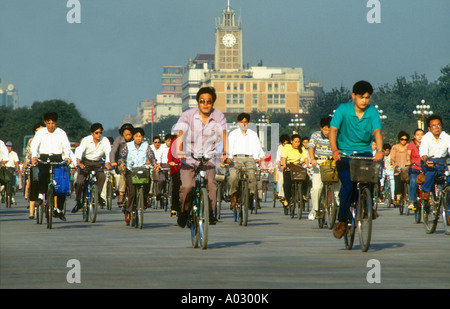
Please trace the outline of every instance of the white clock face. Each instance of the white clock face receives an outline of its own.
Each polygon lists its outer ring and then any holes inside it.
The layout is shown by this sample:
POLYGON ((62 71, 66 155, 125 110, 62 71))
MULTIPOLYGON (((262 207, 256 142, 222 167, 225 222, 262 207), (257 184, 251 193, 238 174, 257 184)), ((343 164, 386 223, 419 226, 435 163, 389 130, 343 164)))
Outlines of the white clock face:
POLYGON ((232 34, 225 34, 222 41, 225 46, 227 47, 231 47, 235 45, 236 41, 236 37, 232 34))

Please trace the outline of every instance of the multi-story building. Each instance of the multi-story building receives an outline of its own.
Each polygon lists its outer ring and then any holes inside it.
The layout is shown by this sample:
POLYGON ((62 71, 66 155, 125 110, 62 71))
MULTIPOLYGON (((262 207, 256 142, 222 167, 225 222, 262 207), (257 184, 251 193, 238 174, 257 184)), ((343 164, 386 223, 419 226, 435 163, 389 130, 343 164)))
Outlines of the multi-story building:
POLYGON ((19 106, 18 99, 18 91, 16 87, 5 79, 4 78, 0 78, 0 106, 4 106, 11 107, 16 110, 19 106))

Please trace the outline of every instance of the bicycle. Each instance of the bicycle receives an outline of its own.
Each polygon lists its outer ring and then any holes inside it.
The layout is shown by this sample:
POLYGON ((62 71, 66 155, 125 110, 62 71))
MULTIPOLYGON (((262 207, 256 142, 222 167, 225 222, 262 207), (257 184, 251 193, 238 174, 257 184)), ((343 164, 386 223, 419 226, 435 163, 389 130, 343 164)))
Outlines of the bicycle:
POLYGON ((359 238, 361 249, 364 253, 369 249, 372 232, 372 221, 374 217, 373 201, 371 195, 371 191, 370 186, 377 183, 379 178, 379 173, 382 165, 382 161, 373 161, 373 159, 369 157, 360 157, 355 154, 351 156, 344 153, 342 153, 342 158, 349 158, 351 182, 357 182, 357 201, 350 206, 351 217, 348 220, 348 225, 347 232, 344 237, 345 246, 347 250, 351 250, 353 246, 356 227, 358 227, 359 238))
POLYGON ((386 173, 384 173, 384 186, 383 191, 384 205, 388 208, 390 208, 392 204, 393 206, 392 199, 392 194, 391 181, 390 177, 392 177, 386 173))
POLYGON ((6 208, 11 208, 13 196, 12 187, 12 183, 14 175, 14 169, 12 168, 2 167, 3 172, 9 176, 5 183, 4 184, 4 188, 1 193, 1 196, 2 202, 6 202, 5 203, 6 208))
POLYGON ((159 172, 151 167, 149 196, 150 201, 149 205, 155 209, 157 209, 159 200, 157 198, 160 191, 159 188, 159 172))
POLYGON ((319 204, 319 211, 317 215, 319 228, 323 228, 326 221, 328 229, 332 229, 334 225, 337 215, 337 207, 332 186, 339 181, 337 170, 335 165, 331 159, 330 160, 323 162, 319 165, 320 173, 323 184, 322 192, 321 192, 319 204))
POLYGON ((398 206, 400 215, 404 215, 403 214, 405 211, 408 216, 409 214, 408 208, 409 200, 409 182, 408 169, 406 168, 399 168, 399 166, 395 166, 397 167, 395 168, 400 170, 400 179, 403 183, 403 192, 401 195, 400 199, 400 203, 398 206))
POLYGON ((219 219, 221 218, 221 206, 224 193, 226 190, 226 173, 222 174, 220 172, 219 174, 217 170, 216 171, 215 179, 217 183, 216 202, 215 216, 219 219))
POLYGON ((198 157, 190 156, 200 163, 194 174, 195 184, 191 201, 189 207, 187 222, 191 232, 191 240, 193 248, 198 248, 199 244, 202 249, 207 249, 208 235, 209 213, 209 198, 206 186, 206 176, 205 163, 211 159, 202 155, 198 157))
POLYGON ((38 208, 37 213, 39 214, 39 218, 36 219, 41 225, 43 218, 44 212, 47 220, 47 228, 52 230, 52 222, 53 214, 55 210, 55 196, 54 192, 55 188, 54 171, 55 166, 63 166, 67 165, 67 161, 64 160, 60 162, 50 162, 50 160, 44 161, 37 159, 37 161, 44 165, 49 165, 49 181, 47 189, 45 196, 45 201, 43 201, 44 205, 43 205, 37 201, 36 202, 38 208))
MULTIPOLYGON (((237 202, 233 210, 234 218, 235 222, 239 221, 239 225, 247 226, 248 220, 248 216, 250 204, 250 194, 249 181, 248 170, 256 171, 256 168, 247 168, 244 164, 250 163, 254 163, 254 161, 237 161, 243 164, 243 166, 237 167, 232 167, 238 170, 239 174, 238 183, 237 202)), ((254 194, 255 195, 257 194, 257 190, 254 194)))
POLYGON ((286 169, 287 172, 290 172, 291 180, 291 200, 289 204, 285 209, 285 216, 290 212, 291 218, 294 218, 296 213, 299 220, 301 220, 304 206, 302 192, 302 183, 306 180, 307 176, 307 168, 297 165, 290 164, 286 169))
POLYGON ((96 171, 91 169, 85 180, 84 184, 84 188, 82 198, 82 211, 83 221, 86 222, 90 221, 90 222, 95 224, 98 211, 99 197, 99 192, 97 184, 96 171))
POLYGON ((265 202, 267 202, 267 195, 269 188, 269 169, 262 169, 261 171, 262 189, 262 200, 265 202))
POLYGON ((168 209, 169 204, 171 204, 171 200, 172 184, 170 173, 170 166, 162 166, 159 170, 164 172, 166 173, 166 177, 165 181, 163 185, 163 192, 161 197, 164 202, 164 210, 167 211, 168 209))
POLYGON ((144 166, 142 167, 131 167, 130 171, 131 175, 132 184, 136 187, 136 195, 135 202, 133 206, 133 210, 131 214, 131 226, 136 228, 143 229, 144 220, 145 198, 144 186, 149 183, 150 179, 150 167, 144 166))
POLYGON ((116 187, 115 180, 113 172, 113 170, 105 170, 105 176, 106 184, 105 182, 106 188, 106 205, 107 210, 112 210, 112 206, 113 200, 116 196, 116 187))
POLYGON ((445 234, 450 235, 450 183, 446 180, 450 175, 449 165, 450 167, 450 159, 446 159, 446 163, 440 163, 434 162, 434 166, 443 166, 440 170, 443 174, 436 174, 434 188, 430 193, 430 200, 428 201, 422 200, 422 220, 427 234, 431 234, 435 232, 440 215, 442 217, 444 226, 445 234), (436 180, 444 182, 441 184, 437 184, 436 180))

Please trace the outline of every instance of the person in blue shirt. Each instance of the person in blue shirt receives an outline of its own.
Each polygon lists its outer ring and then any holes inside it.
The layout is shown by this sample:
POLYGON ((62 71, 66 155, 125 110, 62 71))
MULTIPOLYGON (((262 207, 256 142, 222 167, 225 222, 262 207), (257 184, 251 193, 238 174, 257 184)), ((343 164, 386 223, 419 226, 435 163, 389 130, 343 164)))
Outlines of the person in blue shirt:
POLYGON ((374 159, 378 161, 383 160, 384 154, 382 148, 383 144, 381 132, 382 127, 380 117, 377 109, 373 106, 369 105, 370 99, 373 89, 370 83, 366 81, 360 81, 354 84, 352 91, 352 96, 353 102, 341 104, 336 110, 331 121, 330 126, 329 140, 334 160, 338 161, 338 175, 341 182, 341 188, 339 194, 340 201, 338 222, 333 231, 334 236, 340 240, 346 231, 346 219, 351 215, 349 209, 352 202, 356 200, 356 183, 352 182, 350 177, 349 158, 341 158, 341 152, 350 155, 357 151, 358 156, 362 156, 373 157, 371 145, 374 140, 376 144, 376 150, 374 154, 374 159))

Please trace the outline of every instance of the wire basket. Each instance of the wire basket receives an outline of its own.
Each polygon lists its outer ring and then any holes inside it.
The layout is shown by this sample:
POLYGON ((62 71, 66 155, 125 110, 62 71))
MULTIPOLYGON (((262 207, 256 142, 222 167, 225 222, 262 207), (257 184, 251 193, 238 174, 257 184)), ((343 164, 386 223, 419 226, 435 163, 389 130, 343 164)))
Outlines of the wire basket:
POLYGON ((355 159, 350 159, 350 171, 351 181, 355 182, 368 183, 378 183, 380 170, 383 163, 384 162, 378 161, 375 162, 371 160, 355 159))
POLYGON ((337 182, 339 181, 337 167, 336 169, 336 164, 334 160, 328 160, 320 164, 319 169, 320 167, 320 173, 322 182, 337 182))
POLYGON ((290 165, 289 168, 291 177, 291 181, 304 181, 307 177, 307 169, 300 166, 292 165, 290 165))
POLYGON ((135 167, 130 171, 131 177, 131 179, 133 184, 148 184, 149 182, 149 169, 145 167, 135 167))

